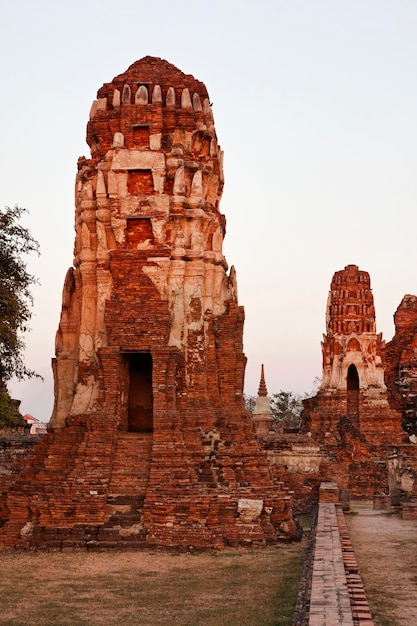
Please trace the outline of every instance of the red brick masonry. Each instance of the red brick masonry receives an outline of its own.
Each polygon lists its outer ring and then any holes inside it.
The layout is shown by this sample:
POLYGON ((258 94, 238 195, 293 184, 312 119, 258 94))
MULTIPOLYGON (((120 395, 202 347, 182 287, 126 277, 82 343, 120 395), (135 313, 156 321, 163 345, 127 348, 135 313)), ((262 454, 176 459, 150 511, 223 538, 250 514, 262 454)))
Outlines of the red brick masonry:
POLYGON ((209 96, 203 84, 162 59, 146 56, 101 88, 91 110, 86 134, 92 158, 79 157, 76 182, 74 259, 65 279, 53 369, 55 380, 55 403, 47 435, 15 473, 0 478, 0 548, 96 549, 160 546, 198 549, 261 545, 298 537, 299 530, 292 514, 292 495, 284 483, 274 478, 266 452, 257 443, 250 415, 244 408, 243 387, 246 358, 243 351, 244 309, 238 304, 236 274, 228 265, 222 251, 227 219, 219 212, 223 185, 223 154, 218 143, 209 96))
POLYGON ((314 553, 309 618, 307 622, 309 626, 373 626, 373 622, 346 525, 345 518, 340 504, 321 502, 319 506, 314 553))

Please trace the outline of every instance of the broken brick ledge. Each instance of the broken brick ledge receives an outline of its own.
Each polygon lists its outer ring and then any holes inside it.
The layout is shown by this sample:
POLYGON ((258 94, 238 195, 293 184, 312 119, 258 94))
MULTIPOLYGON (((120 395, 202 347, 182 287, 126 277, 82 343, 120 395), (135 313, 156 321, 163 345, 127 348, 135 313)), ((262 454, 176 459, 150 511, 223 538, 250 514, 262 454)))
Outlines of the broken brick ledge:
POLYGON ((336 483, 321 483, 317 514, 308 550, 305 569, 293 622, 293 626, 321 626, 326 623, 335 626, 373 626, 374 624, 349 535, 342 506, 336 499, 337 487, 336 483))

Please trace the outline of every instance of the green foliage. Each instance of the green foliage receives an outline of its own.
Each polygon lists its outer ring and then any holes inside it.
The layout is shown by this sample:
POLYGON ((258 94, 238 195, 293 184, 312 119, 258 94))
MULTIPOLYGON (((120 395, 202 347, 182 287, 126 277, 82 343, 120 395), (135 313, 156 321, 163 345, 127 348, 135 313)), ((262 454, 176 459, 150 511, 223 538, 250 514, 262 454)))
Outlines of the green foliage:
POLYGON ((20 415, 18 410, 16 401, 12 400, 9 395, 5 389, 0 389, 0 430, 4 428, 11 427, 15 427, 20 424, 21 421, 23 421, 20 415))
POLYGON ((271 407, 273 413, 274 419, 278 422, 285 428, 298 428, 300 425, 301 414, 303 407, 302 400, 309 396, 306 394, 298 394, 291 392, 280 390, 279 393, 272 394, 271 407))
MULTIPOLYGON (((303 407, 302 401, 311 395, 306 393, 302 394, 298 394, 293 392, 280 390, 279 393, 272 394, 270 404, 274 419, 278 423, 285 429, 291 429, 300 427, 301 414, 303 407)), ((245 409, 252 415, 255 407, 257 396, 253 396, 244 394, 245 409)))
POLYGON ((23 359, 23 353, 25 346, 22 334, 29 330, 28 325, 31 315, 31 307, 33 303, 30 287, 37 282, 36 278, 28 272, 26 264, 22 257, 27 254, 34 253, 39 254, 39 245, 28 230, 18 223, 25 210, 17 206, 13 208, 6 207, 0 211, 0 383, 4 384, 14 376, 20 379, 38 376, 35 372, 27 368, 23 359))

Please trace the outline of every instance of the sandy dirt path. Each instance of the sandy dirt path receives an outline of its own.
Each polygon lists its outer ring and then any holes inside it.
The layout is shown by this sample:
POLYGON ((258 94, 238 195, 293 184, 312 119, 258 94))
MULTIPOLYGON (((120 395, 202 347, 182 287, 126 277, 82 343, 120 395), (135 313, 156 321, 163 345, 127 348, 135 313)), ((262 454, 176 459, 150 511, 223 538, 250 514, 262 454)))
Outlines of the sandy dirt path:
POLYGON ((397 514, 372 510, 372 503, 353 504, 351 513, 346 516, 351 539, 375 624, 379 626, 417 626, 417 521, 404 520, 397 514))

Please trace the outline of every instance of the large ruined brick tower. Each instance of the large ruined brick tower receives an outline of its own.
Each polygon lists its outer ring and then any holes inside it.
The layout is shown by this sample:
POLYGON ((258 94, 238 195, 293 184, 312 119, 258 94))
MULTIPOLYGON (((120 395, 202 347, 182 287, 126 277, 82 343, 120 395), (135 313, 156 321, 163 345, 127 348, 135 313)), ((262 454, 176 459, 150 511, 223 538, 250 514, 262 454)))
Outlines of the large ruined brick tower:
POLYGON ((242 342, 244 314, 238 303, 234 268, 229 271, 222 250, 226 221, 219 208, 223 185, 222 153, 217 141, 208 93, 204 85, 161 59, 146 56, 100 89, 91 112, 86 134, 92 158, 79 158, 76 185, 76 233, 74 266, 66 275, 54 363, 55 403, 49 433, 13 487, 3 496, 1 537, 4 545, 180 545, 202 547, 268 542, 295 533, 289 492, 273 481, 267 459, 253 435, 251 421, 243 407, 244 356, 242 342))
POLYGON ((321 387, 313 402, 307 403, 303 429, 310 431, 316 440, 337 443, 341 441, 341 430, 349 430, 359 436, 370 445, 395 445, 401 443, 403 435, 400 416, 389 405, 386 385, 384 381, 383 352, 385 343, 376 331, 375 312, 369 274, 361 270, 355 265, 348 265, 342 270, 335 273, 332 280, 328 299, 326 315, 326 331, 322 344, 323 366, 321 387))

